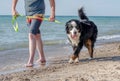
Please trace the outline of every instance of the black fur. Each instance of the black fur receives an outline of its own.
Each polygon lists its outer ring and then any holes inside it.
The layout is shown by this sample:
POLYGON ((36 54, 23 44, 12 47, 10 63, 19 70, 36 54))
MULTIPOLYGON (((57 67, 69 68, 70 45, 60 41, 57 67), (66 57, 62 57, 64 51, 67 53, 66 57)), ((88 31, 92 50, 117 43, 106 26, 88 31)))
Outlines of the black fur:
POLYGON ((66 24, 66 32, 68 36, 70 34, 70 29, 71 31, 70 26, 72 26, 71 23, 73 21, 78 25, 76 27, 77 29, 81 35, 80 34, 78 45, 76 45, 72 44, 71 39, 68 37, 68 38, 70 41, 72 45, 74 52, 72 58, 74 61, 75 59, 75 58, 79 57, 79 53, 81 50, 84 44, 86 47, 87 47, 91 58, 93 58, 93 52, 94 44, 95 44, 98 32, 97 27, 94 23, 95 22, 90 21, 86 15, 83 10, 83 8, 82 8, 78 10, 78 14, 80 18, 80 20, 73 19, 69 20, 66 24))

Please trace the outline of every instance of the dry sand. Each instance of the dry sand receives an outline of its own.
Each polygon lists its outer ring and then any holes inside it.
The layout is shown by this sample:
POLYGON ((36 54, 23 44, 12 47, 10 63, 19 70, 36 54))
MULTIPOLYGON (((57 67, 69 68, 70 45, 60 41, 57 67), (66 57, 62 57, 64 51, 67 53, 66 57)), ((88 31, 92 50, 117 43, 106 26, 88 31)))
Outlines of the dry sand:
POLYGON ((88 59, 89 57, 88 51, 85 50, 81 52, 80 57, 80 62, 77 64, 69 64, 68 61, 68 56, 60 57, 56 57, 51 60, 49 66, 42 66, 35 68, 29 68, 26 70, 22 70, 24 71, 10 73, 2 75, 0 75, 0 81, 120 81, 120 47, 120 43, 112 43, 110 44, 106 44, 98 46, 100 47, 95 48, 94 55, 94 59, 90 60, 88 59))

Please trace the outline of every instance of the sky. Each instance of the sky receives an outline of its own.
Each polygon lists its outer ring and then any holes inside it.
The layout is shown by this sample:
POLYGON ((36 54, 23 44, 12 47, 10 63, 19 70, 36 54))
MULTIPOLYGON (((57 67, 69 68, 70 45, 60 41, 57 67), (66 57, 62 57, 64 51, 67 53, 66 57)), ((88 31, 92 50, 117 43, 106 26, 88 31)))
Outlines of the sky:
MULTIPOLYGON (((56 15, 61 16, 67 16, 71 15, 73 16, 77 16, 77 13, 78 9, 82 7, 83 5, 86 14, 89 16, 120 16, 120 0, 55 0, 56 4, 56 15)), ((1 0, 0 3, 0 15, 11 15, 11 8, 12 0, 1 0)), ((21 14, 25 14, 24 5, 24 0, 19 0, 18 4, 17 5, 17 11, 21 14)), ((50 7, 49 0, 45 0, 46 7, 46 11, 45 15, 49 15, 50 13, 50 7)))

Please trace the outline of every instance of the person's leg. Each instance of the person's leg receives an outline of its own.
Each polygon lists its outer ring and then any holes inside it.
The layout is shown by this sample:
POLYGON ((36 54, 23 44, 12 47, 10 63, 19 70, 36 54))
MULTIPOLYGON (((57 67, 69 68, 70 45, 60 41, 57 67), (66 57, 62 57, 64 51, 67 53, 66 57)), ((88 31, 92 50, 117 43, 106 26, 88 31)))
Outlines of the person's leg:
POLYGON ((38 58, 37 62, 44 63, 46 62, 44 54, 43 45, 42 41, 41 34, 37 34, 36 37, 36 45, 39 56, 39 60, 38 58))
POLYGON ((34 34, 29 33, 29 55, 28 64, 27 62, 26 67, 30 67, 33 66, 34 57, 35 53, 36 45, 36 39, 34 34))
POLYGON ((29 34, 29 55, 28 64, 27 62, 26 67, 30 67, 33 66, 34 57, 35 53, 36 45, 35 35, 30 33, 29 34))
POLYGON ((42 63, 44 62, 44 64, 46 60, 45 59, 43 48, 43 45, 40 32, 39 28, 41 24, 42 23, 38 20, 34 19, 32 19, 31 23, 29 27, 30 27, 29 41, 29 53, 30 53, 28 62, 26 66, 32 66, 33 65, 34 57, 36 48, 37 46, 37 52, 38 50, 39 57, 38 61, 42 63))
POLYGON ((39 24, 36 23, 38 23, 37 20, 33 19, 32 20, 31 19, 29 23, 28 21, 28 26, 30 30, 29 33, 28 37, 29 39, 29 57, 28 61, 26 65, 26 67, 32 67, 33 65, 34 57, 36 49, 36 39, 37 29, 39 28, 39 24))

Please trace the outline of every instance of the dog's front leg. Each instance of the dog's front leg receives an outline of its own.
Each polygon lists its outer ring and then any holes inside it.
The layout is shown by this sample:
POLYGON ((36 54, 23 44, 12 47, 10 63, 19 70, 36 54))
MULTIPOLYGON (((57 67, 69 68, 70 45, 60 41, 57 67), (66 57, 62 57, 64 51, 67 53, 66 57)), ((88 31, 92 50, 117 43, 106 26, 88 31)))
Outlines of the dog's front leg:
POLYGON ((83 46, 83 42, 81 42, 77 45, 79 46, 74 46, 73 48, 74 52, 72 56, 70 58, 69 63, 74 63, 72 62, 78 63, 79 61, 79 53, 83 46))
POLYGON ((74 62, 74 61, 78 56, 74 54, 78 47, 76 46, 72 46, 73 48, 74 53, 70 56, 69 64, 70 62, 70 64, 74 62))

